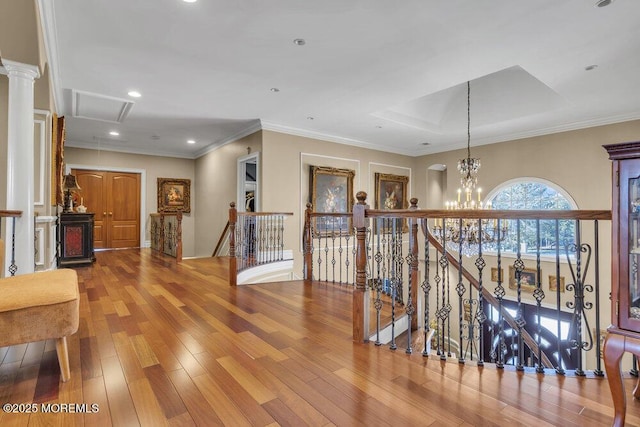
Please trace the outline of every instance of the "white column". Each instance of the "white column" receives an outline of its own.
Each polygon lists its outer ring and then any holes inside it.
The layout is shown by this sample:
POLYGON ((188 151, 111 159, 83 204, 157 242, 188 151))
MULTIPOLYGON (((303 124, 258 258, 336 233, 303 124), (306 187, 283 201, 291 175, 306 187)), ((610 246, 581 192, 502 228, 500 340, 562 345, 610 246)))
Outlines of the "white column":
MULTIPOLYGON (((8 108, 7 180, 7 190, 6 209, 22 211, 22 216, 16 220, 15 249, 15 263, 18 269, 16 274, 22 274, 34 272, 34 128, 33 124, 34 104, 34 80, 40 76, 36 66, 14 62, 3 58, 2 64, 9 79, 8 108)), ((3 235, 6 242, 5 271, 5 277, 9 275, 9 269, 11 262, 11 238, 12 220, 8 220, 3 235)))

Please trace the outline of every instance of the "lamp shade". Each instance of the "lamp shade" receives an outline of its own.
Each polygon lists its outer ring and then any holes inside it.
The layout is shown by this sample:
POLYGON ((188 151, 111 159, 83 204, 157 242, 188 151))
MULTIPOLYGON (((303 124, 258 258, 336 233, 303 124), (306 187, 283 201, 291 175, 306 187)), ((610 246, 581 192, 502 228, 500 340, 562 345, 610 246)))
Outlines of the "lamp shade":
POLYGON ((64 190, 81 190, 81 189, 77 183, 76 178, 73 174, 68 174, 64 176, 64 184, 63 186, 64 190))

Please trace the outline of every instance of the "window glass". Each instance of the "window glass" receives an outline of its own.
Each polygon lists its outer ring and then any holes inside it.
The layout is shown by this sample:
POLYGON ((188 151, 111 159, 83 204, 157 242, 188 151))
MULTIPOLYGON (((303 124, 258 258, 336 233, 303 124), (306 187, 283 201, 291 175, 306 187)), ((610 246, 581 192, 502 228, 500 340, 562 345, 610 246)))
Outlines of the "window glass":
MULTIPOLYGON (((569 210, 577 208, 575 203, 559 188, 551 183, 540 180, 528 180, 524 179, 502 185, 492 192, 488 199, 491 203, 492 209, 501 210, 569 210)), ((516 220, 507 221, 508 231, 502 240, 501 251, 517 253, 519 247, 521 253, 536 254, 538 246, 538 238, 535 220, 516 220), (521 230, 518 240, 518 226, 521 230)), ((575 243, 575 222, 571 220, 560 220, 556 231, 556 220, 540 220, 540 253, 552 255, 556 253, 556 248, 559 244, 560 253, 564 255, 566 246, 575 243), (556 241, 556 232, 559 236, 556 241)))

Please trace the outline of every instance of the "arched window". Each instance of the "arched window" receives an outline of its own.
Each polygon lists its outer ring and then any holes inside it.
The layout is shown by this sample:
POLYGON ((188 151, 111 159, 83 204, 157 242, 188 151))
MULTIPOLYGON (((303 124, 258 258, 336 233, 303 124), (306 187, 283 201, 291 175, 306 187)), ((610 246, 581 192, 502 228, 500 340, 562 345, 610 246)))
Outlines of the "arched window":
MULTIPOLYGON (((491 202, 492 209, 503 210, 568 210, 577 209, 577 205, 567 192, 558 186, 548 181, 537 178, 519 178, 504 183, 488 194, 485 202, 491 202)), ((538 247, 538 239, 535 220, 520 220, 520 252, 524 254, 536 254, 538 247)), ((540 225, 540 254, 555 254, 557 245, 556 238, 556 220, 541 220, 540 225)), ((575 222, 570 220, 562 220, 558 222, 559 247, 562 254, 566 246, 575 242, 575 222)), ((502 242, 502 247, 505 252, 518 252, 517 222, 511 219, 508 223, 508 232, 502 242)))

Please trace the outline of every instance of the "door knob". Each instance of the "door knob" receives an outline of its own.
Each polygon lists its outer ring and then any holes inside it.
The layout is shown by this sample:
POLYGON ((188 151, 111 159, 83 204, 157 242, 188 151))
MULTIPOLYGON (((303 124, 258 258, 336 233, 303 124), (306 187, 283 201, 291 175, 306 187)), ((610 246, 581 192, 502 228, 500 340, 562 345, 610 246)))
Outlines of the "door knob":
POLYGON ((107 214, 107 213, 105 210, 103 213, 103 216, 106 216, 107 214))
POLYGON ((109 216, 112 216, 114 214, 111 212, 109 212, 109 216))

